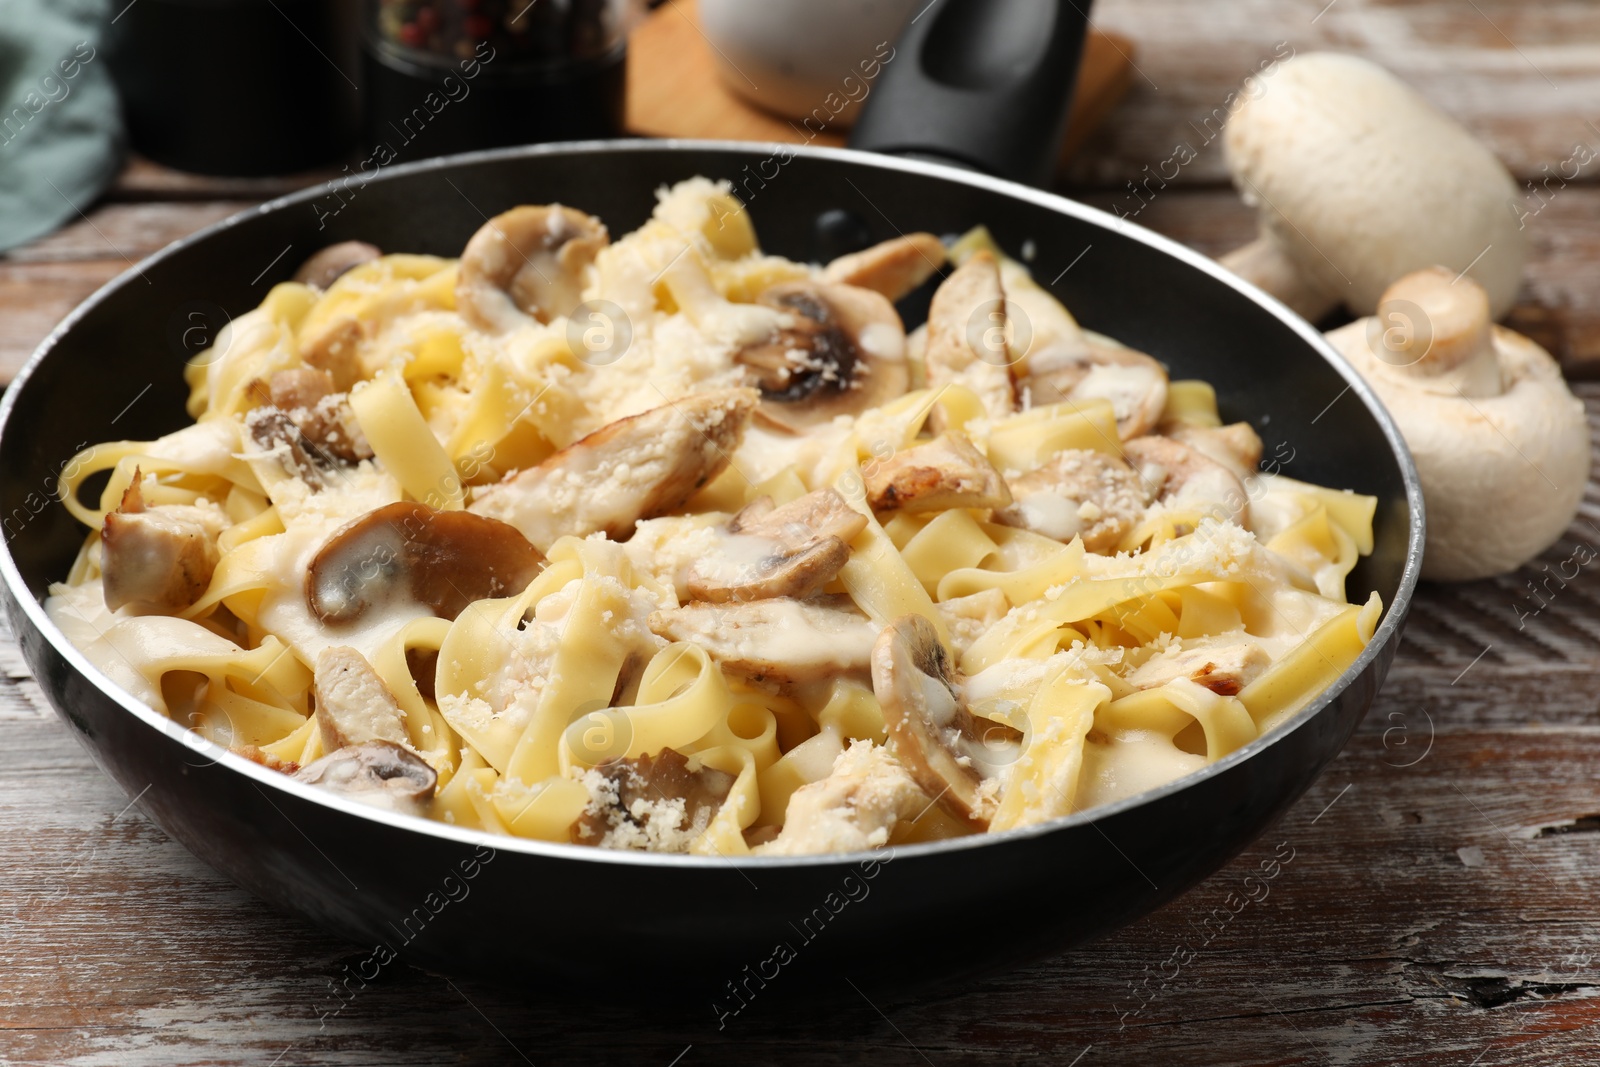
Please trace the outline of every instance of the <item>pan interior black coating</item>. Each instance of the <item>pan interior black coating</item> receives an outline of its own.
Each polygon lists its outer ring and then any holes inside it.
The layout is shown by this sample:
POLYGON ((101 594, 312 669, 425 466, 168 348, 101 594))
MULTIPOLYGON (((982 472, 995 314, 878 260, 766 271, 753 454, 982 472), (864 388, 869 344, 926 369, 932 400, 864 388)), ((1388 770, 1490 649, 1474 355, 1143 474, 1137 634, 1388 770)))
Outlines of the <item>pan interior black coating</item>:
POLYGON ((567 989, 607 980, 607 954, 643 944, 680 962, 686 990, 713 990, 796 935, 794 925, 826 902, 827 932, 793 945, 814 966, 848 965, 853 981, 889 986, 995 966, 1077 944, 1142 914, 1206 876, 1245 846, 1304 790, 1349 737, 1387 669, 1413 584, 1421 528, 1414 477, 1386 419, 1289 317, 1105 215, 1063 207, 1008 184, 849 154, 686 143, 620 142, 483 154, 313 191, 248 214, 138 266, 68 322, 14 390, 0 442, 0 513, 14 570, 7 569, 9 607, 25 652, 44 689, 104 767, 132 794, 150 784, 145 810, 206 861, 266 899, 365 945, 387 944, 408 959, 436 969, 536 982, 558 960, 567 989), (997 840, 899 849, 890 858, 728 862, 605 856, 558 846, 478 843, 462 832, 358 814, 303 791, 276 789, 269 771, 184 745, 74 658, 36 608, 49 583, 65 576, 83 532, 51 495, 65 461, 89 442, 157 436, 185 424, 182 364, 227 318, 250 310, 316 248, 354 238, 391 250, 456 255, 485 218, 519 203, 563 202, 596 214, 618 235, 647 219, 659 186, 696 175, 732 180, 767 251, 810 259, 818 215, 841 208, 858 216, 874 240, 920 229, 951 235, 983 222, 1010 254, 1032 249, 1031 268, 1085 325, 1166 361, 1175 378, 1200 377, 1215 385, 1224 419, 1249 419, 1288 475, 1377 496, 1376 549, 1348 579, 1352 601, 1378 590, 1390 613, 1367 655, 1300 724, 1187 782, 1095 816, 997 840), (984 934, 953 945, 925 934, 959 916, 989 916, 984 934), (448 876, 470 889, 472 902, 427 909, 448 876), (558 920, 576 907, 589 921, 558 920), (1027 923, 1003 921, 1019 908, 1027 923))

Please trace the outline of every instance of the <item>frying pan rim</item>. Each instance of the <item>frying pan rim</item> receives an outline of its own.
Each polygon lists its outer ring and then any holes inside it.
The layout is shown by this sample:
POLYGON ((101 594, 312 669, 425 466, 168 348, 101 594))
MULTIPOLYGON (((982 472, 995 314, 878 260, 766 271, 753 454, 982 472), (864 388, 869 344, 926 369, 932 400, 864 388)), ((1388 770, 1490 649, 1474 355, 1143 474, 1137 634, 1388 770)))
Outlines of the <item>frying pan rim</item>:
MULTIPOLYGON (((1400 468, 1409 512, 1406 560, 1395 597, 1357 660, 1293 718, 1215 762, 1172 781, 1117 802, 1012 830, 892 847, 893 858, 931 857, 974 848, 996 847, 1097 823, 1193 787, 1263 753, 1322 713, 1396 641, 1420 575, 1426 518, 1415 464, 1397 426, 1373 390, 1313 326, 1271 296, 1200 253, 1119 216, 1046 191, 938 163, 906 160, 848 149, 768 142, 682 139, 617 139, 567 142, 471 152, 388 167, 368 180, 382 182, 438 170, 540 156, 675 155, 688 151, 723 152, 759 158, 779 154, 933 178, 999 194, 1106 229, 1157 250, 1233 288, 1288 326, 1334 369, 1375 420, 1400 468)), ((450 842, 546 859, 686 869, 734 867, 756 869, 844 866, 884 860, 885 849, 797 856, 706 857, 611 850, 492 834, 361 804, 271 770, 204 739, 127 693, 91 662, 46 615, 42 601, 33 596, 7 543, 0 559, 6 594, 32 627, 77 674, 141 722, 221 766, 304 801, 399 830, 424 833, 450 842)), ((114 277, 69 313, 41 342, 0 400, 0 443, 6 442, 17 397, 31 376, 70 331, 116 291, 138 279, 146 268, 181 253, 252 218, 307 204, 325 194, 314 185, 239 212, 166 245, 114 277)))

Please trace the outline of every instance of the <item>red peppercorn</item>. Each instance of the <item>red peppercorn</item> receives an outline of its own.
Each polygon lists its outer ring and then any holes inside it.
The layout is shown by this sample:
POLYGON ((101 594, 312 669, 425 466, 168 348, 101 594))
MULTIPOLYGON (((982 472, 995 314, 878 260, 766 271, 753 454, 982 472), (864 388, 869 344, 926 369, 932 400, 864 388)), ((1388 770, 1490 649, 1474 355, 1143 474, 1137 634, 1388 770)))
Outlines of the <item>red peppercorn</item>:
POLYGON ((412 47, 421 47, 426 43, 427 35, 416 22, 407 22, 400 28, 400 37, 403 43, 412 47))
POLYGON ((476 14, 468 17, 465 21, 465 29, 468 36, 475 39, 484 40, 490 36, 493 30, 493 21, 484 15, 476 14))
POLYGON ((438 31, 441 19, 438 11, 432 7, 423 7, 416 13, 415 22, 423 33, 430 36, 438 31))

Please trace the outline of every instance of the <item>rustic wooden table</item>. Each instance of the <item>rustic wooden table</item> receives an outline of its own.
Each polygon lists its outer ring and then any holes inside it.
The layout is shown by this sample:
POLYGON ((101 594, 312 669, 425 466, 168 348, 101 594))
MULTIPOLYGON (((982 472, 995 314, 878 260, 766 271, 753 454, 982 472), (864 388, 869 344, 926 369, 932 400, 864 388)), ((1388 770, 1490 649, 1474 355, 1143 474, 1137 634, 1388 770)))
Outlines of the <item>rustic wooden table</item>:
MULTIPOLYGON (((1600 496, 1592 491, 1569 535, 1517 576, 1420 591, 1392 674, 1363 728, 1331 769, 1282 822, 1227 869, 1154 915, 1089 948, 943 996, 855 1002, 820 1013, 771 996, 720 1033, 710 1012, 653 1012, 649 985, 670 968, 620 969, 614 1005, 579 1008, 399 967, 333 1016, 330 986, 359 950, 276 915, 196 862, 99 773, 43 700, 9 640, 0 648, 0 812, 0 1062, 138 1065, 172 1063, 337 1064, 809 1062, 1144 1064, 1600 1064, 1600 940, 1593 917, 1600 874, 1600 576, 1576 564, 1600 545, 1600 496), (1249 904, 1242 880, 1261 860, 1294 856, 1249 904)), ((1500 0, 1099 0, 1097 21, 1138 41, 1135 89, 1077 159, 1072 192, 1099 206, 1129 208, 1125 183, 1187 141, 1199 154, 1137 219, 1210 253, 1244 241, 1251 222, 1225 183, 1219 151, 1196 128, 1238 80, 1279 46, 1359 50, 1395 67, 1488 140, 1521 178, 1539 181, 1583 144, 1600 153, 1600 12, 1592 3, 1500 0)), ((8 375, 72 304, 143 254, 296 182, 215 182, 134 165, 107 197, 61 233, 0 259, 0 370, 8 375)), ((1600 189, 1586 170, 1577 179, 1550 183, 1532 228, 1534 255, 1513 323, 1543 340, 1575 373, 1600 362, 1600 189)), ((1600 419, 1600 384, 1578 388, 1600 419)))

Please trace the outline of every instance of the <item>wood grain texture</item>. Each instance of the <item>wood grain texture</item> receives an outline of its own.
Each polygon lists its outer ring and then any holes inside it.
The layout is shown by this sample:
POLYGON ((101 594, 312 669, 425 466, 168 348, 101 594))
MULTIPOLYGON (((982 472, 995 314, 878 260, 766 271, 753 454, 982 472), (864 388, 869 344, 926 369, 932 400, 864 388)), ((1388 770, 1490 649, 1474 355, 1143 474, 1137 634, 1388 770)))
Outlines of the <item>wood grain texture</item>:
MULTIPOLYGON (((1189 144, 1200 152, 1176 180, 1187 185, 1227 182, 1220 147, 1205 142, 1204 122, 1248 76, 1279 55, 1324 50, 1355 52, 1388 67, 1482 138, 1520 179, 1534 179, 1571 155, 1575 144, 1600 147, 1600 5, 1581 0, 1204 0, 1097 0, 1092 11, 1095 24, 1136 41, 1135 76, 1127 96, 1075 159, 1069 174, 1076 183, 1119 186, 1172 155, 1177 144, 1189 144)), ((1584 175, 1589 178, 1600 164, 1590 163, 1584 175)))
MULTIPOLYGON (((43 699, 11 641, 0 641, 0 885, 0 1063, 53 1065, 566 1063, 1075 1064, 1559 1065, 1600 1063, 1600 943, 1594 925, 1600 833, 1600 562, 1559 583, 1549 577, 1582 546, 1600 547, 1600 483, 1565 538, 1516 576, 1420 590, 1391 676, 1354 741, 1289 816, 1225 870, 1162 910, 1088 949, 944 994, 866 1003, 849 990, 822 1012, 775 990, 719 1033, 712 1015, 652 1010, 650 986, 671 979, 670 960, 632 963, 611 1002, 572 1007, 396 966, 342 1009, 329 987, 363 951, 271 913, 170 842, 92 763, 43 699), (1262 898, 1234 910, 1252 871, 1293 849, 1262 898)), ((1135 87, 1075 162, 1073 192, 1104 209, 1133 210, 1123 183, 1166 155, 1278 41, 1359 51, 1397 68, 1529 177, 1570 153, 1573 140, 1599 146, 1600 20, 1592 3, 1470 0, 1097 0, 1095 21, 1138 41, 1135 87)), ((321 180, 325 174, 239 182, 190 177, 137 161, 88 219, 0 259, 0 377, 8 378, 47 331, 82 297, 141 256, 258 200, 321 180)), ((1552 349, 1573 373, 1600 368, 1600 191, 1586 178, 1557 190, 1530 224, 1533 254, 1511 323, 1552 349)), ((1134 219, 1213 255, 1249 239, 1253 219, 1225 185, 1219 152, 1211 145, 1134 219)), ((1600 384, 1580 383, 1596 438, 1600 436, 1600 384)))

